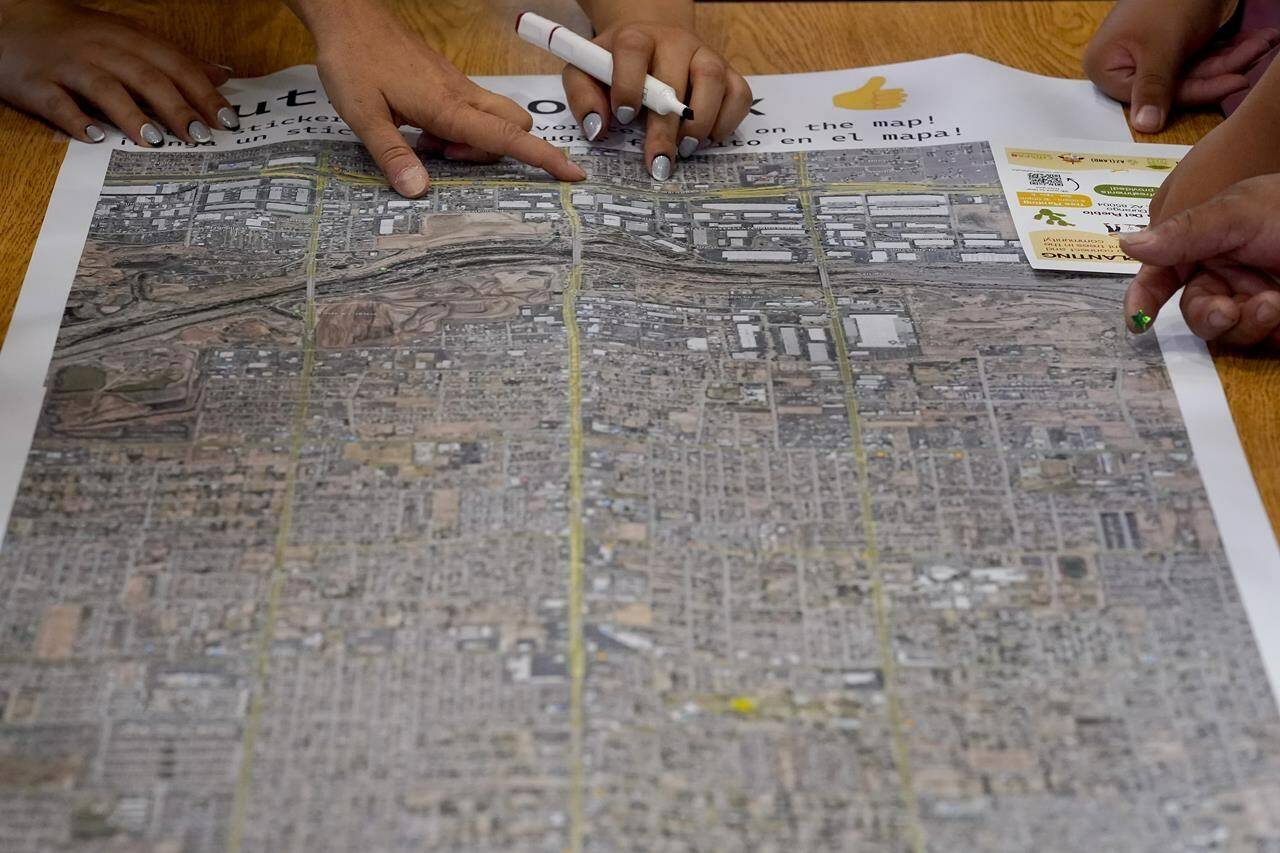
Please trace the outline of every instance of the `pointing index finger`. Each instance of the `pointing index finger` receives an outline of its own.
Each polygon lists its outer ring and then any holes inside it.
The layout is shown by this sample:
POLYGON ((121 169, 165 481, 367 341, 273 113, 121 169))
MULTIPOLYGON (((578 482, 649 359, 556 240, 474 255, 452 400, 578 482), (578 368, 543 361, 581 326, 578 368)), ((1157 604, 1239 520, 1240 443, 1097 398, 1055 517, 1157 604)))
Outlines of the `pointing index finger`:
POLYGON ((1149 328, 1162 307, 1182 285, 1182 277, 1175 268, 1144 265, 1129 285, 1124 300, 1124 312, 1127 323, 1134 332, 1143 333, 1149 328))
POLYGON ((1237 199, 1224 193, 1198 206, 1189 208, 1159 224, 1133 234, 1124 235, 1120 240, 1123 250, 1131 257, 1146 263, 1167 266, 1192 263, 1220 256, 1227 256, 1247 245, 1257 236, 1263 224, 1237 199))
POLYGON ((448 136, 456 141, 468 143, 479 149, 512 157, 527 164, 541 168, 560 181, 579 181, 585 179, 586 174, 578 165, 569 160, 562 150, 535 136, 509 121, 472 107, 462 109, 457 121, 455 133, 448 136))

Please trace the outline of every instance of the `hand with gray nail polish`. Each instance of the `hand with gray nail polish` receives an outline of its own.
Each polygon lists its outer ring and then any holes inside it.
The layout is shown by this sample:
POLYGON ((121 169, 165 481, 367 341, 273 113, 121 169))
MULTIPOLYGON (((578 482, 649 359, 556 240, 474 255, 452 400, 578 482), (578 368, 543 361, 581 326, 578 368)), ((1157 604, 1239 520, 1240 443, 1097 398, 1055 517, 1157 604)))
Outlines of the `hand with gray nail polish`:
POLYGON ((137 144, 152 147, 163 143, 163 134, 153 119, 187 142, 203 143, 211 140, 210 124, 225 126, 219 115, 231 106, 216 88, 229 78, 226 69, 187 56, 170 43, 145 32, 126 18, 85 8, 70 0, 41 0, 37 2, 0 1, 0 99, 52 123, 77 140, 96 142, 106 138, 102 127, 86 113, 82 104, 90 105, 137 144), (139 107, 146 102, 148 113, 139 107))
POLYGON ((649 174, 656 182, 669 180, 677 160, 689 158, 707 141, 728 138, 748 114, 753 100, 750 86, 725 60, 700 38, 694 27, 692 0, 672 0, 645 4, 618 0, 603 0, 589 9, 597 34, 593 41, 613 54, 613 70, 608 84, 596 80, 573 66, 566 66, 561 75, 570 109, 586 129, 589 116, 611 116, 622 126, 643 122, 643 155, 649 174), (646 73, 670 85, 689 107, 686 115, 663 115, 641 108, 646 73))

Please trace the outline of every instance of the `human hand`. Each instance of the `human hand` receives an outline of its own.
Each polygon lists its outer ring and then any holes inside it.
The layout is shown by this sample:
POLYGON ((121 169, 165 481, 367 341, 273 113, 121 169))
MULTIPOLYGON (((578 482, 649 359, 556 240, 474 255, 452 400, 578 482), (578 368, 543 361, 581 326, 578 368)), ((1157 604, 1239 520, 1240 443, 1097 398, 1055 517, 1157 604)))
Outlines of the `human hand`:
POLYGON ((1260 136, 1246 116, 1238 113, 1214 129, 1192 148, 1165 180, 1150 203, 1150 222, 1156 225, 1182 212, 1205 202, 1243 180, 1280 171, 1280 151, 1264 136, 1260 136))
POLYGON ((1143 231, 1120 238, 1123 251, 1145 264, 1127 289, 1124 314, 1131 318, 1142 312, 1153 318, 1178 289, 1185 286, 1180 307, 1192 331, 1200 337, 1234 346, 1280 345, 1280 174, 1270 174, 1241 181, 1200 204, 1188 208, 1143 231))
POLYGON ((1131 105, 1131 123, 1139 132, 1156 133, 1166 125, 1172 105, 1195 106, 1216 103, 1229 95, 1249 87, 1245 72, 1280 41, 1280 29, 1266 29, 1240 33, 1228 42, 1205 49, 1221 26, 1232 16, 1238 0, 1120 0, 1091 40, 1085 55, 1085 70, 1098 88, 1110 96, 1131 105))
POLYGON ((172 44, 143 32, 122 17, 85 9, 64 0, 10 0, 0 3, 0 99, 47 120, 76 140, 99 143, 106 137, 103 128, 81 105, 98 112, 136 143, 152 147, 162 144, 163 133, 149 112, 185 142, 211 142, 210 125, 234 130, 240 123, 235 111, 216 89, 229 78, 228 72, 219 66, 186 56, 172 44))
POLYGON ((608 87, 571 65, 564 68, 563 79, 569 106, 588 140, 597 141, 606 134, 610 114, 622 125, 627 125, 641 112, 644 77, 648 73, 671 86, 693 112, 692 120, 675 115, 647 114, 644 155, 649 174, 658 181, 669 179, 675 157, 690 157, 705 141, 721 142, 732 134, 751 109, 752 94, 747 82, 718 54, 702 42, 689 25, 633 20, 622 14, 593 40, 614 54, 613 81, 608 87))
POLYGON ((335 108, 361 140, 397 192, 408 197, 420 197, 430 185, 427 169, 398 128, 406 124, 422 129, 417 151, 452 159, 487 163, 506 155, 545 170, 559 181, 584 180, 585 172, 560 149, 529 133, 533 118, 514 101, 477 86, 438 53, 430 49, 380 5, 349 0, 292 0, 291 4, 316 36, 318 73, 335 108))

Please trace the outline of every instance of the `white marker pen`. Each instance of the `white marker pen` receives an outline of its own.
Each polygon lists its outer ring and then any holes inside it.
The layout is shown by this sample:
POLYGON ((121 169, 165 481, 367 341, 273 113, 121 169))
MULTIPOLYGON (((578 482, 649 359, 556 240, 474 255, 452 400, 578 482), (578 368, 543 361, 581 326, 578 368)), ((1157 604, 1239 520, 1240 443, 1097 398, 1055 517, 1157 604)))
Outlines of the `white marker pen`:
MULTIPOLYGON (((611 84, 613 72, 613 56, 609 51, 562 26, 534 13, 522 12, 517 16, 516 31, 523 40, 542 48, 606 85, 611 84)), ((642 105, 655 113, 663 115, 675 113, 686 119, 693 119, 693 111, 680 101, 673 87, 651 76, 645 75, 642 105)))

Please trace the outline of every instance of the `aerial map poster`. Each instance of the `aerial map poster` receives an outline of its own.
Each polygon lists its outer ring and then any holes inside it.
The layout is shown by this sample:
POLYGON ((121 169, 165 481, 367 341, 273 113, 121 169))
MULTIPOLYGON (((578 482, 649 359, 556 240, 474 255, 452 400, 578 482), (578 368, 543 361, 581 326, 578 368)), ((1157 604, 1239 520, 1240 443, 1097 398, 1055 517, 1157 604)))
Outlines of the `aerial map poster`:
MULTIPOLYGON (((310 68, 242 84, 241 113, 274 101, 311 117, 205 147, 72 146, 0 364, 8 450, 22 456, 0 562, 0 833, 5 851, 562 850, 1188 851, 1280 847, 1280 724, 1271 679, 1277 630, 1257 617, 1277 582, 1276 549, 1208 358, 1166 315, 1162 347, 1126 336, 1118 313, 1125 279, 1034 271, 1026 265, 982 127, 876 100, 908 72, 862 75, 827 100, 831 118, 754 117, 746 129, 833 124, 825 138, 728 148, 683 162, 670 182, 652 182, 637 151, 568 143, 589 180, 567 186, 509 161, 481 168, 434 161, 431 193, 411 202, 390 191, 361 147, 328 121, 310 68), (61 320, 47 372, 32 330, 61 320), (874 121, 922 122, 889 141, 874 121), (918 139, 929 119, 960 134, 918 139)), ((1036 112, 1013 98, 1006 107, 1033 128, 1036 112)))

